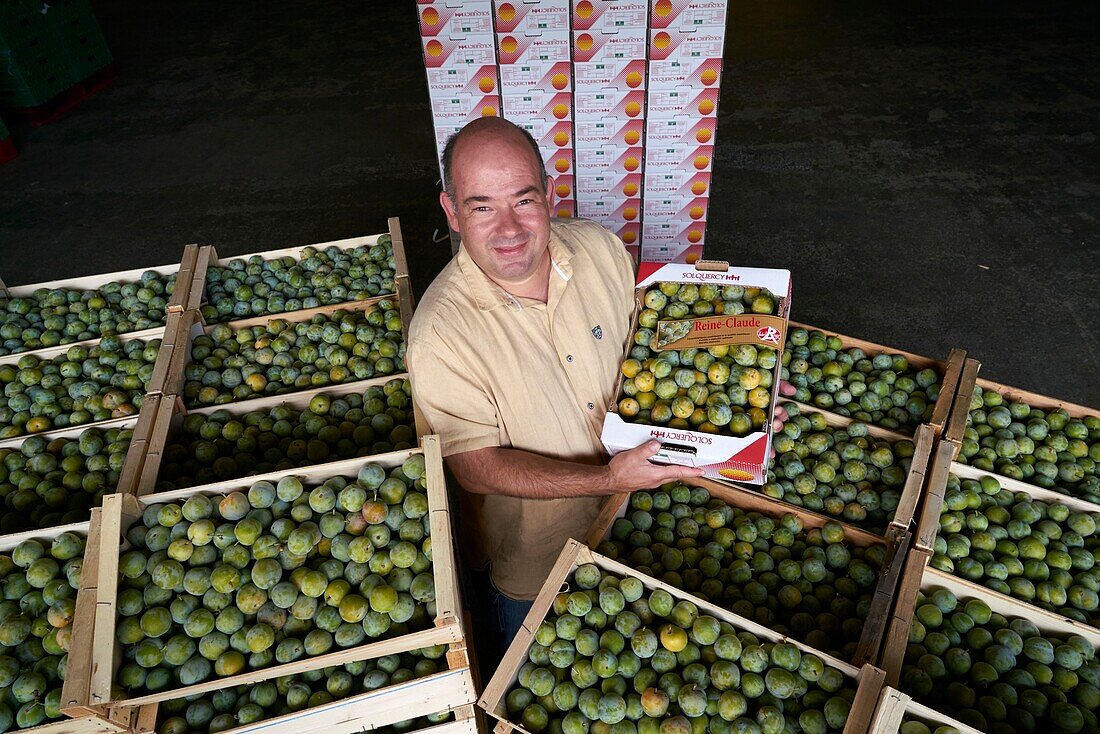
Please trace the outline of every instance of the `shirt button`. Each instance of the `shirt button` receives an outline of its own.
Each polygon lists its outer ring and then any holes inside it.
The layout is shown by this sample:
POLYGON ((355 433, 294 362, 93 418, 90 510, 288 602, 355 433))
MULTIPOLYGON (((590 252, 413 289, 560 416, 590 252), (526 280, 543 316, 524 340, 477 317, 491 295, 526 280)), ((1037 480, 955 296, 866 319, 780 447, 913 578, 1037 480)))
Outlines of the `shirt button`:
POLYGON ((594 403, 590 402, 587 403, 587 407, 589 410, 593 410, 594 408, 594 403))
POLYGON ((573 362, 573 355, 570 354, 566 356, 566 361, 570 363, 573 362))

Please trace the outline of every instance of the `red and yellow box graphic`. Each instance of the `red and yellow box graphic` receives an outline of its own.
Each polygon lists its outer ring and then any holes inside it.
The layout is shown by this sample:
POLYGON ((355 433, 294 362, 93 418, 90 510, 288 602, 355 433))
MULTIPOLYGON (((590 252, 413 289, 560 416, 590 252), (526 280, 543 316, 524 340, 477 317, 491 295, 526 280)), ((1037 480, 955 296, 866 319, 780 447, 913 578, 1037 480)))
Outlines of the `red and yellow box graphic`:
POLYGON ((719 88, 698 89, 691 87, 684 86, 671 89, 648 89, 647 115, 651 118, 663 118, 681 116, 710 117, 716 114, 719 96, 719 88))
POLYGON ((552 150, 560 148, 573 148, 573 126, 568 120, 546 119, 534 117, 530 117, 520 120, 512 120, 518 125, 531 134, 542 150, 552 150))
POLYGON ((570 31, 570 0, 494 0, 494 19, 497 33, 514 33, 532 36, 547 32, 570 31))
POLYGON ((650 61, 649 68, 648 87, 652 89, 666 89, 687 86, 698 89, 707 87, 717 89, 721 84, 722 58, 700 58, 684 60, 677 59, 661 61, 650 61))
POLYGON ((711 172, 698 172, 692 169, 667 170, 651 169, 646 171, 644 178, 644 195, 647 200, 651 197, 682 197, 687 198, 705 196, 709 195, 711 186, 711 172))
POLYGON ((600 148, 606 145, 636 146, 642 143, 645 135, 645 121, 640 119, 600 118, 585 117, 574 122, 575 130, 574 135, 576 142, 575 148, 600 148))
POLYGON ((646 195, 643 211, 644 215, 647 219, 652 218, 667 219, 671 221, 700 221, 706 219, 709 202, 709 197, 689 197, 671 196, 665 197, 646 195))
POLYGON ((572 26, 575 31, 588 31, 608 35, 632 35, 640 33, 644 34, 647 27, 648 9, 646 0, 574 0, 572 11, 572 26))
POLYGON ((686 32, 708 28, 724 29, 728 4, 728 0, 651 0, 651 10, 649 20, 650 27, 654 29, 670 29, 686 32))
POLYGON ((462 39, 480 35, 490 36, 494 33, 492 9, 489 0, 461 3, 451 8, 445 3, 418 5, 420 33, 423 38, 462 39))
POLYGON ((604 89, 613 89, 624 91, 644 89, 646 84, 646 63, 644 59, 615 59, 603 61, 585 62, 574 64, 575 89, 589 91, 604 89))
POLYGON ((640 196, 642 191, 642 174, 637 174, 609 172, 605 173, 580 175, 577 179, 577 189, 584 192, 584 196, 591 198, 598 197, 614 197, 624 199, 636 198, 640 196))
MULTIPOLYGON (((636 222, 622 223, 611 229, 628 247, 628 251, 631 247, 637 248, 640 238, 640 223, 636 222)), ((636 260, 639 253, 635 248, 635 253, 636 260)))
POLYGON ((576 91, 573 96, 577 119, 600 118, 611 117, 621 119, 642 119, 646 106, 646 99, 645 92, 641 90, 620 91, 607 89, 596 91, 576 91))
POLYGON ((722 59, 725 35, 722 29, 704 29, 692 34, 686 34, 675 31, 659 30, 650 30, 648 59, 652 62, 677 61, 685 63, 700 59, 722 59))
POLYGON ((556 200, 564 200, 573 199, 575 195, 574 180, 574 176, 567 174, 558 175, 554 172, 548 171, 554 180, 553 189, 554 196, 556 200))
POLYGON ((641 173, 644 159, 644 149, 640 146, 633 147, 613 146, 604 146, 603 148, 581 149, 575 149, 577 176, 585 176, 597 173, 641 173))
POLYGON ((501 104, 499 96, 493 95, 474 96, 468 95, 464 95, 448 98, 437 98, 432 100, 432 109, 437 128, 459 127, 474 119, 491 116, 500 116, 501 104))
POLYGON ((687 145, 712 144, 714 140, 717 122, 715 117, 709 117, 700 119, 685 115, 666 118, 652 117, 646 120, 646 146, 664 147, 678 145, 687 145))
POLYGON ((691 146, 676 145, 660 147, 649 147, 646 151, 646 173, 662 173, 666 171, 684 171, 709 172, 713 164, 714 146, 710 145, 691 146))
POLYGON ((568 121, 572 115, 573 96, 567 92, 548 92, 535 89, 528 92, 520 93, 505 93, 503 97, 504 115, 514 122, 520 123, 524 120, 534 118, 546 120, 568 121))
POLYGON ((627 223, 640 221, 642 204, 641 199, 595 198, 579 197, 577 201, 578 212, 580 216, 594 219, 601 222, 618 222, 627 223))
POLYGON ((549 175, 554 176, 565 174, 574 175, 574 151, 570 148, 561 148, 552 151, 544 157, 544 162, 549 175))
POLYGON ((644 220, 642 227, 642 244, 644 248, 653 247, 683 247, 702 244, 706 229, 706 220, 693 220, 685 221, 668 219, 660 221, 644 220))
POLYGON ((572 58, 575 64, 594 62, 644 60, 646 56, 646 35, 605 35, 588 31, 574 31, 572 58))
POLYGON ((703 258, 703 245, 673 245, 671 246, 641 246, 639 255, 641 260, 647 262, 693 264, 703 258))

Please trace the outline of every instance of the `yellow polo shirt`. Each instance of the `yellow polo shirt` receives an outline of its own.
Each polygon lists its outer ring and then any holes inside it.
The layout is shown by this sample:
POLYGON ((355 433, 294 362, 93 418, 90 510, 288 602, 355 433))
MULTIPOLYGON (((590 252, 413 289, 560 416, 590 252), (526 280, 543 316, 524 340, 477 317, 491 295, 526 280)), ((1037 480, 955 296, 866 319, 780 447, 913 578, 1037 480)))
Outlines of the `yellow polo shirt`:
MULTIPOLYGON (((410 328, 407 357, 415 399, 432 432, 439 434, 444 456, 490 447, 516 448, 571 462, 598 464, 606 459, 599 437, 628 339, 633 305, 634 266, 620 239, 592 221, 552 220, 549 249, 552 260, 547 303, 512 296, 488 279, 463 248, 433 282, 418 305, 410 328)), ((466 504, 476 517, 464 518, 460 532, 469 553, 472 539, 481 558, 491 561, 493 581, 502 592, 515 599, 534 599, 568 537, 583 538, 600 505, 600 497, 539 500, 467 493, 466 504)))

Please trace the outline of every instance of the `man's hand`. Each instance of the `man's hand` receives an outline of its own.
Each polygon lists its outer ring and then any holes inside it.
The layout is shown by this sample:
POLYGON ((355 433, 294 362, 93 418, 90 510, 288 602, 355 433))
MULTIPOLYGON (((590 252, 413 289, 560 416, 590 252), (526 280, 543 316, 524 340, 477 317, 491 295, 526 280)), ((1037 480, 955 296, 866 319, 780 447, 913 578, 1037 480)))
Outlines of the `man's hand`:
MULTIPOLYGON (((779 433, 783 428, 789 416, 786 410, 778 404, 775 409, 772 424, 773 435, 779 433)), ((782 396, 790 397, 796 393, 796 388, 789 382, 785 380, 780 381, 779 391, 782 396)), ((774 460, 776 453, 773 447, 770 452, 770 458, 774 460)))
POLYGON ((640 489, 649 489, 668 482, 703 475, 703 469, 673 465, 658 464, 650 461, 660 448, 660 441, 652 440, 640 446, 617 454, 611 458, 608 467, 611 474, 611 487, 614 492, 629 492, 640 489))
MULTIPOLYGON (((781 406, 776 404, 772 425, 773 434, 780 432, 788 419, 788 412, 781 406)), ((787 397, 793 396, 796 392, 796 388, 789 382, 781 379, 779 389, 780 395, 787 397)))

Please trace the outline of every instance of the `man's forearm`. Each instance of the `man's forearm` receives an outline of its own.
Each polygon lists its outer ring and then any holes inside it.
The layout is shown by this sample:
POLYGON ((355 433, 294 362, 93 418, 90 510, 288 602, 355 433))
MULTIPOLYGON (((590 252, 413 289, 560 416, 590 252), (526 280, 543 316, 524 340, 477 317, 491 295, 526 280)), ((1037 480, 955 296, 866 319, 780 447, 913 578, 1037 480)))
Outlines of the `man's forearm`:
POLYGON ((481 494, 496 494, 531 499, 547 499, 604 495, 630 488, 612 486, 612 473, 607 465, 588 465, 554 459, 530 452, 508 448, 487 448, 447 457, 448 465, 466 490, 481 494))

